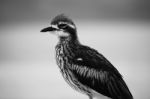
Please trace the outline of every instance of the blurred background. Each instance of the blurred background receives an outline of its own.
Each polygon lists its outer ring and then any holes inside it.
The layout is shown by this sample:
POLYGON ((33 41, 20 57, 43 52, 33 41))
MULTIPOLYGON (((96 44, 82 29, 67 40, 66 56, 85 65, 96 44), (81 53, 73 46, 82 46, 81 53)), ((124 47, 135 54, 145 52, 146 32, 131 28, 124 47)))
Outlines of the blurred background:
POLYGON ((78 29, 78 35, 81 43, 92 47, 96 49, 106 57, 120 72, 123 76, 129 88, 135 99, 150 99, 150 88, 149 90, 150 82, 150 66, 149 68, 150 60, 150 0, 0 0, 0 99, 61 99, 66 98, 77 99, 87 99, 88 97, 73 90, 69 87, 63 79, 56 64, 55 59, 55 52, 54 48, 58 40, 54 35, 50 35, 47 33, 40 33, 40 30, 45 27, 49 26, 51 19, 58 14, 64 13, 73 19, 78 29))

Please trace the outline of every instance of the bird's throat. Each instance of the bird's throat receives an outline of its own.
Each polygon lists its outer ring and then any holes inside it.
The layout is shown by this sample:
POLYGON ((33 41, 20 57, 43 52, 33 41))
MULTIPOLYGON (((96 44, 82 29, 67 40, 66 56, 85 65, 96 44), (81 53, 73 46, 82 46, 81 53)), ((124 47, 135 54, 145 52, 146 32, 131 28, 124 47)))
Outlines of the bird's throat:
POLYGON ((76 46, 76 45, 80 44, 77 36, 73 37, 75 36, 69 36, 67 37, 59 37, 59 44, 65 44, 72 45, 76 46))

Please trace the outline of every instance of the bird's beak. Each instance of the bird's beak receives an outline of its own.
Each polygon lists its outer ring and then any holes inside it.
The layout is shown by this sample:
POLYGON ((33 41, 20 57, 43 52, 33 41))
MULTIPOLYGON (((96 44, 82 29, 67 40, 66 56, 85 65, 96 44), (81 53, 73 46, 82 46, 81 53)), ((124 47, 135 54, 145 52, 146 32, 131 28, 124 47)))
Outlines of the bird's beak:
POLYGON ((50 32, 58 30, 58 29, 52 26, 45 28, 40 31, 41 32, 50 32))

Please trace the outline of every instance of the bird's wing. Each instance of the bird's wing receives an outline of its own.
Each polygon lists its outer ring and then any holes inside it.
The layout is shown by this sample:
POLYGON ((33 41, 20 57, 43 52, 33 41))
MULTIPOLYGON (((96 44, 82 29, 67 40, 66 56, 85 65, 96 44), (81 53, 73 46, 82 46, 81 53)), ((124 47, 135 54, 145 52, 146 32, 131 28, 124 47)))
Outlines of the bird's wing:
POLYGON ((85 48, 80 48, 80 51, 77 51, 76 57, 74 58, 72 64, 73 62, 74 69, 72 69, 72 71, 75 76, 78 80, 79 82, 96 91, 97 92, 109 97, 110 97, 113 99, 133 99, 131 94, 121 75, 117 70, 105 57, 100 54, 95 50, 88 47, 83 47, 85 48))

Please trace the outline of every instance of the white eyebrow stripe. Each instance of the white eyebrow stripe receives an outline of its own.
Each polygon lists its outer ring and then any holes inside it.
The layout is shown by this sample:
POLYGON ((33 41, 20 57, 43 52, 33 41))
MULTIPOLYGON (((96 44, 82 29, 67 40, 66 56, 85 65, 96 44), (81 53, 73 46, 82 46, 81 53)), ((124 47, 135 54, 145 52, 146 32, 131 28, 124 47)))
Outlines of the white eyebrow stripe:
POLYGON ((70 24, 68 24, 71 28, 75 29, 75 26, 70 24))
POLYGON ((51 25, 51 27, 53 27, 57 29, 58 29, 58 26, 56 25, 51 25))

